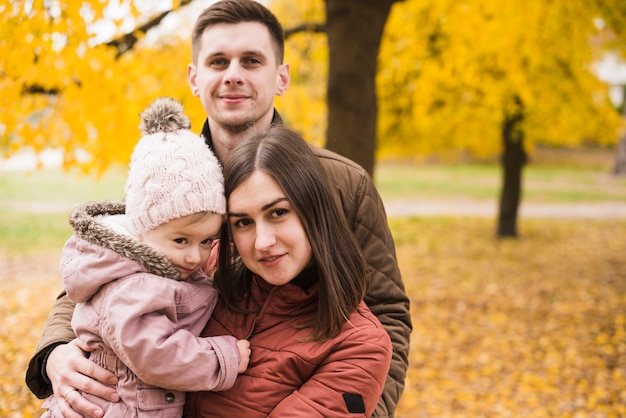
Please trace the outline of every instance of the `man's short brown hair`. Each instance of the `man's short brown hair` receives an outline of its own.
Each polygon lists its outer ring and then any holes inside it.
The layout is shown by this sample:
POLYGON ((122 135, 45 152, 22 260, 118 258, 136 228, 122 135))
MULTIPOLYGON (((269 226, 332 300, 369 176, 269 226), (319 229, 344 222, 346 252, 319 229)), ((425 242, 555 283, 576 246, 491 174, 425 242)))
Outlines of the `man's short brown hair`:
POLYGON ((256 1, 252 0, 221 0, 206 8, 199 16, 194 26, 192 34, 192 55, 193 63, 197 64, 198 57, 202 35, 207 28, 220 23, 235 24, 246 22, 258 22, 262 24, 267 28, 274 43, 277 63, 282 64, 284 57, 284 34, 282 26, 274 14, 264 6, 256 1))

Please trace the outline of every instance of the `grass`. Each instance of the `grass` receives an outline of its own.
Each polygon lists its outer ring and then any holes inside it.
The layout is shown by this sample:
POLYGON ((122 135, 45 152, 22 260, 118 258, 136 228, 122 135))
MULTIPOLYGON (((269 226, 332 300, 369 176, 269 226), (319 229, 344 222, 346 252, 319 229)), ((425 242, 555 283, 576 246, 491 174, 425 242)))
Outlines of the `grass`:
POLYGON ((0 172, 0 253, 12 254, 41 252, 51 248, 59 248, 72 232, 68 222, 69 214, 74 206, 82 202, 93 200, 122 199, 125 174, 122 169, 113 169, 99 179, 64 172, 59 169, 45 169, 40 171, 26 172, 0 172))
MULTIPOLYGON (((502 183, 500 166, 493 165, 421 166, 385 163, 378 166, 375 178, 384 201, 389 202, 396 200, 455 200, 468 199, 482 201, 486 200, 497 201, 502 183)), ((575 203, 622 202, 626 201, 626 176, 616 176, 608 172, 567 168, 549 168, 528 166, 523 172, 523 201, 527 203, 575 203)))
MULTIPOLYGON (((593 149, 579 151, 548 149, 537 149, 532 162, 526 166, 523 172, 523 201, 529 203, 573 203, 622 202, 626 201, 626 176, 616 176, 611 173, 614 161, 614 151, 593 149)), ((376 183, 385 202, 396 200, 459 200, 464 199, 497 201, 502 183, 502 173, 500 165, 496 163, 434 164, 414 164, 383 162, 377 166, 375 174, 376 183)))
POLYGON ((19 171, 0 171, 0 204, 6 206, 8 202, 14 204, 25 203, 37 203, 46 204, 64 202, 72 203, 98 199, 122 198, 125 173, 122 167, 114 167, 99 178, 83 175, 73 172, 66 172, 56 168, 47 168, 39 170, 23 172, 19 171))

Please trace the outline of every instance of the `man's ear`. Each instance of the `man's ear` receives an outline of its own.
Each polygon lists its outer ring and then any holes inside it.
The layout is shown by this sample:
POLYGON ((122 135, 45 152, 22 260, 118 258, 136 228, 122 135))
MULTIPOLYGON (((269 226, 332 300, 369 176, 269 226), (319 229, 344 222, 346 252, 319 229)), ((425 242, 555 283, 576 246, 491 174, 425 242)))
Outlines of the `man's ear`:
POLYGON ((285 93, 290 83, 290 69, 289 64, 285 63, 280 65, 277 76, 276 95, 281 97, 285 93))
POLYGON ((199 95, 199 88, 197 87, 196 80, 197 74, 195 65, 190 63, 189 65, 188 63, 187 74, 187 79, 193 96, 198 97, 199 95))

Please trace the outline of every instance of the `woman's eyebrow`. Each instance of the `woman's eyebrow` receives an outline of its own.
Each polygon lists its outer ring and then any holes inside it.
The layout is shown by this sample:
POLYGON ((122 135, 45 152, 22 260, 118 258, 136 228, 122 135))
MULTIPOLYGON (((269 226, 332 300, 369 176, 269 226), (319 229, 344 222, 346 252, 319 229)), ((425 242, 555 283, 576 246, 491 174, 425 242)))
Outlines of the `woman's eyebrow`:
POLYGON ((266 210, 273 206, 282 201, 286 201, 289 200, 285 197, 280 197, 276 199, 267 204, 262 207, 262 210, 266 210))
MULTIPOLYGON (((290 200, 286 197, 279 197, 261 207, 261 210, 264 211, 279 203, 283 201, 286 201, 290 200)), ((243 212, 230 212, 230 210, 227 214, 228 217, 241 217, 248 216, 247 213, 243 212)))

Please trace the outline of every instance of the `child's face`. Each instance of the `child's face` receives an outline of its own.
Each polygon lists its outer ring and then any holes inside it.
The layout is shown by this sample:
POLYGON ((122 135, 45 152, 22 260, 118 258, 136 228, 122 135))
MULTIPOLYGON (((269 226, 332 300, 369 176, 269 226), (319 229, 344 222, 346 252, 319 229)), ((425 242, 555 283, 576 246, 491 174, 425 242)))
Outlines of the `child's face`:
POLYGON ((203 267, 209 258, 213 242, 219 237, 219 233, 223 220, 222 214, 209 213, 202 217, 191 215, 169 221, 138 237, 142 241, 167 257, 180 273, 182 279, 185 279, 198 269, 203 267))
POLYGON ((285 193, 273 177, 261 171, 256 171, 232 192, 228 201, 228 220, 236 247, 245 266, 271 284, 280 285, 288 283, 312 262, 312 252, 308 238, 299 217, 285 193))

